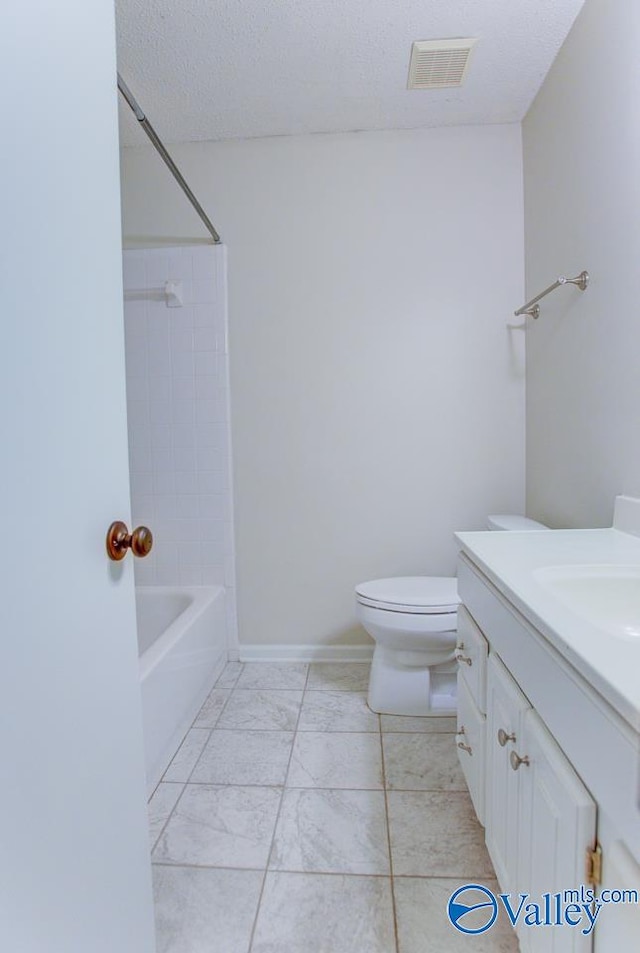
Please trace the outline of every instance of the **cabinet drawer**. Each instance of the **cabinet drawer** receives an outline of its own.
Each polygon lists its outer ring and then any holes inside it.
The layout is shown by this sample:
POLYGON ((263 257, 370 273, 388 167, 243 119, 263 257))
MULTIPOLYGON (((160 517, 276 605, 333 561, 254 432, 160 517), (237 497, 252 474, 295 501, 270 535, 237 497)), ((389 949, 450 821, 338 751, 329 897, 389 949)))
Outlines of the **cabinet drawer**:
POLYGON ((488 644, 482 633, 464 606, 460 606, 458 610, 458 637, 456 655, 459 666, 459 673, 465 682, 473 700, 481 713, 486 714, 486 664, 488 652, 488 644))
POLYGON ((458 731, 456 737, 458 756, 479 822, 484 825, 485 793, 485 716, 479 711, 472 698, 464 680, 458 673, 458 710, 457 719, 458 731))

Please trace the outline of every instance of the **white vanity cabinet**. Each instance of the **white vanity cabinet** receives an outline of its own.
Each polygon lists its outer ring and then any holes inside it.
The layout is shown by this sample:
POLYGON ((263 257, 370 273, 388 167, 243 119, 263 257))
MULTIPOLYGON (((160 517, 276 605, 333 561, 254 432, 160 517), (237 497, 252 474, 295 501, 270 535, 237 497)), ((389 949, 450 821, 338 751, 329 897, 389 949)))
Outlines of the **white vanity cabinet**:
MULTIPOLYGON (((599 843, 603 849, 603 887, 640 887, 640 811, 638 805, 638 735, 577 672, 465 554, 460 557, 458 583, 461 599, 458 658, 459 712, 458 753, 478 816, 486 830, 486 842, 503 892, 518 896, 524 892, 534 899, 590 884, 587 865, 599 843), (608 859, 624 848, 630 854, 623 884, 608 859), (472 653, 480 646, 480 665, 472 653), (478 681, 480 669, 485 673, 483 686, 478 681), (465 743, 472 748, 471 756, 464 750, 465 743), (629 869, 637 873, 635 883, 629 869)), ((640 949, 640 906, 623 910, 604 909, 594 931, 588 934, 568 926, 533 928, 519 924, 518 933, 522 953, 618 953, 611 938, 624 936, 626 949, 640 949)))
MULTIPOLYGON (((484 771, 486 795, 483 816, 487 840, 504 892, 528 893, 532 900, 593 883, 598 900, 597 921, 592 932, 566 927, 519 928, 521 950, 560 953, 615 953, 640 949, 640 903, 632 901, 640 892, 640 648, 637 580, 640 576, 640 499, 617 497, 612 528, 534 532, 476 532, 455 534, 462 548, 458 565, 458 591, 464 607, 460 612, 488 643, 484 766, 473 765, 476 778, 484 771)), ((461 660, 459 682, 469 688, 473 666, 461 660)), ((482 688, 468 689, 476 705, 482 688)), ((470 698, 461 692, 463 710, 470 698)))
POLYGON ((458 636, 456 654, 458 660, 457 746, 459 759, 478 819, 484 825, 485 801, 485 758, 486 666, 488 644, 468 612, 461 606, 458 611, 458 636))

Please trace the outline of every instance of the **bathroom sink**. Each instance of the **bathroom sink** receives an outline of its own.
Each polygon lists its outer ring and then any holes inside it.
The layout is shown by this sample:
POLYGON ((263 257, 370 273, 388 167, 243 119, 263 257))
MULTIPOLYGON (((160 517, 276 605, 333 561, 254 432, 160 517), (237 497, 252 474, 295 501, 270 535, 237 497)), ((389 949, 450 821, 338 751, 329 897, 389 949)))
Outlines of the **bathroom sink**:
POLYGON ((614 636, 627 637, 640 637, 640 566, 608 565, 566 565, 544 567, 533 571, 535 580, 577 616, 614 636))

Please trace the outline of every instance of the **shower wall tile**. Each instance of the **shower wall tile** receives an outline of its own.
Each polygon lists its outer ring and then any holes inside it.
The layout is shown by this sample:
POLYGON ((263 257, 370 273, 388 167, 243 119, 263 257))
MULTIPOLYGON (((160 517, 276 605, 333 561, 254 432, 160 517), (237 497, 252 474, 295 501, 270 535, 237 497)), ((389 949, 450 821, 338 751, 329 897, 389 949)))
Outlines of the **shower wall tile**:
POLYGON ((230 470, 230 421, 228 375, 225 249, 208 246, 179 247, 125 250, 123 260, 132 521, 150 523, 156 541, 148 559, 135 562, 136 582, 147 585, 226 585, 228 589, 227 609, 233 639, 236 625, 232 484, 230 470), (168 308, 162 292, 165 281, 180 281, 183 286, 183 308, 168 308))

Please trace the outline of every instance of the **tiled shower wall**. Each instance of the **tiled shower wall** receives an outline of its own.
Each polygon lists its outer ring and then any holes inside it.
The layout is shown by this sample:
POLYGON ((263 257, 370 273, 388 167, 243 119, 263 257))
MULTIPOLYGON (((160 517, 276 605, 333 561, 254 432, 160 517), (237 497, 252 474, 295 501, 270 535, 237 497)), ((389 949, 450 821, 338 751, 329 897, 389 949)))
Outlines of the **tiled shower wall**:
POLYGON ((124 250, 125 324, 130 467, 133 524, 148 524, 154 535, 154 549, 148 558, 135 562, 136 581, 138 585, 187 586, 222 584, 229 588, 228 606, 235 606, 235 580, 231 481, 226 288, 226 249, 209 245, 124 250), (182 283, 183 307, 169 307, 163 290, 167 281, 182 283))

